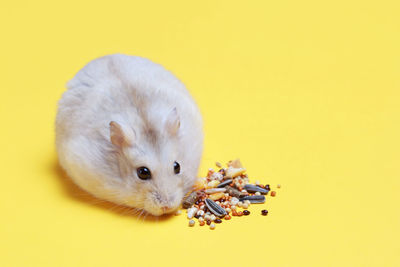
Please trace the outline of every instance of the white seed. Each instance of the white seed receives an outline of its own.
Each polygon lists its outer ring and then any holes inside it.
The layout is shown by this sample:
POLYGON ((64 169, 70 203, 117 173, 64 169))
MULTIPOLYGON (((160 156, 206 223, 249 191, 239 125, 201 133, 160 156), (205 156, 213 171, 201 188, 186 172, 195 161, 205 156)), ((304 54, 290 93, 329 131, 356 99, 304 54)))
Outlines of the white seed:
POLYGON ((207 211, 206 214, 207 215, 211 216, 211 212, 209 211, 207 211))
POLYGON ((196 207, 193 207, 189 209, 188 212, 187 216, 189 220, 190 219, 193 218, 196 213, 198 210, 196 207))
POLYGON ((219 168, 223 167, 221 166, 223 165, 219 162, 216 162, 215 165, 219 168))
POLYGON ((213 223, 210 224, 210 229, 213 229, 211 230, 215 229, 215 224, 213 223))
POLYGON ((238 204, 239 200, 238 198, 234 197, 233 196, 230 202, 232 206, 233 205, 234 206, 238 204))
POLYGON ((223 175, 219 172, 214 172, 210 177, 210 179, 215 180, 221 181, 223 179, 223 175))
POLYGON ((190 220, 189 222, 189 226, 191 226, 191 227, 195 225, 195 221, 194 220, 190 220))
POLYGON ((227 208, 225 209, 227 213, 230 213, 231 211, 231 209, 229 208, 227 208))
POLYGON ((244 203, 247 203, 249 205, 252 203, 248 200, 245 200, 244 203))
POLYGON ((239 207, 243 207, 243 202, 238 202, 237 205, 239 207))
POLYGON ((248 192, 244 189, 242 190, 241 191, 241 192, 246 193, 248 192))
POLYGON ((208 214, 207 214, 204 216, 204 220, 211 220, 211 216, 208 214))
POLYGON ((219 205, 222 204, 218 201, 214 202, 219 205))
POLYGON ((206 205, 201 205, 200 208, 200 210, 204 210, 205 206, 206 205))
POLYGON ((261 195, 261 193, 259 192, 255 192, 255 195, 261 195))
POLYGON ((204 215, 204 211, 202 210, 198 210, 196 214, 199 216, 200 216, 204 215))
POLYGON ((198 220, 200 222, 204 221, 204 218, 203 217, 199 217, 198 220))
POLYGON ((216 220, 216 216, 215 215, 211 215, 211 219, 210 217, 211 221, 212 221, 216 220))
POLYGON ((242 207, 245 209, 247 209, 248 208, 248 204, 246 203, 244 203, 242 207))
POLYGON ((225 197, 229 197, 229 193, 225 193, 225 197))
POLYGON ((229 208, 232 210, 236 210, 236 206, 234 205, 233 205, 229 208))

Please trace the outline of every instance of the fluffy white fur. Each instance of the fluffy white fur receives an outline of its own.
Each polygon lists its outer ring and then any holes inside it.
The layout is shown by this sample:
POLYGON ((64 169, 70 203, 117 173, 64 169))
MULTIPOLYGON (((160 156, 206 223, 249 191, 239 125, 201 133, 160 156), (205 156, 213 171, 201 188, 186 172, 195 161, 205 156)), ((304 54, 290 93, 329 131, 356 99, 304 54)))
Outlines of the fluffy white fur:
POLYGON ((159 65, 140 57, 116 54, 96 59, 85 66, 67 85, 68 89, 60 99, 56 121, 56 144, 60 164, 77 185, 97 197, 120 204, 144 210, 154 215, 158 215, 171 212, 178 208, 184 195, 190 190, 196 178, 202 152, 203 143, 202 120, 199 110, 192 98, 182 83, 168 71, 159 65), (137 167, 147 166, 153 175, 151 180, 142 180, 137 177, 137 167), (176 160, 180 165, 182 171, 175 175, 173 165, 176 160))

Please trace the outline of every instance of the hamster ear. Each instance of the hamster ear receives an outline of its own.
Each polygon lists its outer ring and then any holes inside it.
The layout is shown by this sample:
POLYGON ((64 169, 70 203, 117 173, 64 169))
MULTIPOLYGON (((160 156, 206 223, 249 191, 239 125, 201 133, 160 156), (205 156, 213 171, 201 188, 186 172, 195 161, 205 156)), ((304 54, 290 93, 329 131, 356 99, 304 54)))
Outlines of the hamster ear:
POLYGON ((109 122, 110 130, 110 139, 112 143, 113 144, 121 148, 125 146, 130 146, 134 143, 135 136, 134 132, 129 129, 124 129, 121 125, 114 121, 109 122))
POLYGON ((166 119, 165 128, 170 135, 176 135, 180 127, 180 120, 176 107, 168 114, 168 115, 166 119))

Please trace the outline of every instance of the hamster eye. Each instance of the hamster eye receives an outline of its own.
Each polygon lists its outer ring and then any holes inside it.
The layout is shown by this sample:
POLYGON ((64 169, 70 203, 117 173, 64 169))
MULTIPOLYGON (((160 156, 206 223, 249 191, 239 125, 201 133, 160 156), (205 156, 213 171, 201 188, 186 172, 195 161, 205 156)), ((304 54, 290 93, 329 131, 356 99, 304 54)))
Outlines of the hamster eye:
POLYGON ((175 174, 179 174, 180 172, 180 167, 179 163, 175 161, 174 164, 174 170, 175 174))
POLYGON ((151 178, 151 174, 150 170, 146 167, 141 167, 137 168, 137 174, 140 179, 145 180, 149 179, 151 178))

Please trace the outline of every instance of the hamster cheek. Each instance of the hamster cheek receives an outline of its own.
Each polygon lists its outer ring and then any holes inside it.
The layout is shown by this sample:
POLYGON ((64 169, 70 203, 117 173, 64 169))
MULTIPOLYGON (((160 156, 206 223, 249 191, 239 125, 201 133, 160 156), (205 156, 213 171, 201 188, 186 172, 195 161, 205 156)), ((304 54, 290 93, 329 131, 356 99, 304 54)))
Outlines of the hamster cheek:
POLYGON ((137 209, 145 209, 145 205, 148 201, 146 200, 149 189, 144 186, 142 185, 144 184, 134 183, 129 183, 120 190, 124 192, 124 204, 128 206, 133 207, 137 209))

